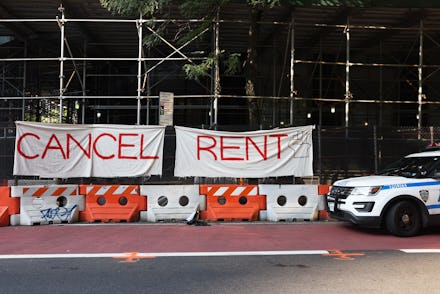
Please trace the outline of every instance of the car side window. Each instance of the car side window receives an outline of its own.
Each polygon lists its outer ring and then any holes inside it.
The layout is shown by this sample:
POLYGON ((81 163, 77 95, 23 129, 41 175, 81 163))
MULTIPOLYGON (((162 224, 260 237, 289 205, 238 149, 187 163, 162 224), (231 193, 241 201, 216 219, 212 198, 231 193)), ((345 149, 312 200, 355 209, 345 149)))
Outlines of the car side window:
POLYGON ((431 177, 435 178, 440 179, 440 161, 438 157, 434 157, 436 158, 433 158, 433 163, 430 170, 427 172, 429 172, 428 176, 431 177))

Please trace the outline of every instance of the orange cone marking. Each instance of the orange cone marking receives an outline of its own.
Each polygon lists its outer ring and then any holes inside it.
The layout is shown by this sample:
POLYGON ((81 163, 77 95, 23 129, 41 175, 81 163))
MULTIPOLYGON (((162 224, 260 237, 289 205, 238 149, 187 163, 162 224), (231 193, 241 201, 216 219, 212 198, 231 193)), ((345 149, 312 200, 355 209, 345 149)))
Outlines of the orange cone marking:
POLYGON ((351 257, 359 256, 363 256, 366 254, 361 252, 357 253, 345 253, 340 250, 330 250, 330 253, 328 254, 322 254, 322 256, 336 257, 334 258, 337 260, 353 260, 355 259, 351 257))
POLYGON ((125 259, 118 262, 122 263, 132 263, 137 262, 142 258, 146 258, 148 259, 155 258, 155 256, 140 256, 139 257, 138 252, 129 252, 131 253, 127 253, 127 255, 119 256, 115 256, 112 258, 119 259, 125 259))

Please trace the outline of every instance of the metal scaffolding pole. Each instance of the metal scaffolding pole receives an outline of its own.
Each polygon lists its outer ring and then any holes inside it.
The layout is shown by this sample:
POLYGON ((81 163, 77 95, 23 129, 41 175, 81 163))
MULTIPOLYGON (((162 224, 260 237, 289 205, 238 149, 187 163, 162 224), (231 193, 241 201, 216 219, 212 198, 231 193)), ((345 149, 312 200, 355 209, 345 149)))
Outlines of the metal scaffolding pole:
MULTIPOLYGON (((323 96, 323 71, 322 64, 319 64, 319 97, 322 98, 323 96)), ((323 104, 320 100, 319 105, 319 126, 322 126, 322 112, 323 104)), ((321 61, 323 56, 322 49, 322 38, 320 38, 319 43, 319 60, 321 61)))
MULTIPOLYGON (((23 96, 22 103, 22 113, 21 118, 23 122, 25 119, 25 105, 26 99, 25 101, 26 89, 26 81, 27 63, 25 60, 23 63, 23 75, 22 88, 23 86, 22 93, 22 98, 23 96)), ((25 41, 24 44, 24 55, 26 58, 27 54, 27 41, 25 41)))
POLYGON ((294 99, 295 95, 295 88, 294 79, 295 71, 294 73, 295 55, 295 45, 294 40, 295 42, 295 37, 294 33, 295 31, 294 24, 295 26, 294 20, 295 22, 294 15, 294 11, 292 11, 291 16, 291 49, 290 76, 290 124, 292 127, 293 123, 294 99))
MULTIPOLYGON (((323 104, 320 100, 318 103, 319 107, 319 112, 317 133, 318 135, 318 174, 320 183, 321 183, 322 173, 322 142, 321 138, 322 126, 322 116, 323 104)), ((319 64, 319 97, 322 98, 323 96, 323 83, 322 78, 323 73, 322 64, 319 64)), ((320 36, 319 45, 319 60, 322 60, 322 39, 320 36)))
MULTIPOLYGON (((272 76, 273 84, 272 95, 275 96, 276 96, 276 72, 277 74, 276 61, 277 57, 276 52, 276 40, 274 36, 273 40, 272 49, 273 54, 272 55, 272 67, 273 65, 272 72, 272 76)), ((272 99, 272 126, 275 127, 276 123, 276 100, 274 99, 272 99)))
POLYGON ((6 65, 4 61, 2 64, 2 76, 1 93, 2 95, 6 95, 4 94, 5 92, 5 87, 6 75, 5 70, 6 72, 6 65))
POLYGON ((418 113, 417 117, 418 121, 419 138, 420 140, 420 132, 422 125, 422 101, 424 97, 423 90, 423 19, 420 19, 419 36, 419 55, 418 76, 418 113))
MULTIPOLYGON (((82 81, 82 96, 83 94, 81 109, 81 123, 84 124, 85 122, 85 100, 84 96, 88 95, 87 94, 86 89, 86 81, 87 67, 86 60, 83 60, 83 64, 82 81)), ((88 56, 87 55, 87 43, 85 40, 84 45, 84 57, 88 56)))
POLYGON ((63 105, 64 83, 64 50, 65 28, 65 19, 64 8, 61 4, 58 9, 61 13, 61 21, 57 16, 57 19, 60 29, 61 34, 60 39, 60 64, 59 85, 59 123, 62 123, 63 113, 63 105))
POLYGON ((137 23, 138 39, 138 66, 137 79, 138 83, 137 94, 137 120, 135 124, 140 125, 141 108, 142 80, 142 41, 143 43, 142 36, 143 32, 142 31, 142 24, 143 26, 142 18, 142 14, 140 14, 140 17, 137 23))
MULTIPOLYGON (((149 125, 150 123, 150 116, 151 98, 147 98, 146 118, 146 125, 149 125)), ((149 73, 146 77, 147 80, 146 81, 147 85, 146 86, 147 96, 149 96, 151 95, 150 82, 150 76, 149 73)))
POLYGON ((214 80, 214 96, 213 107, 214 113, 213 122, 215 129, 217 129, 218 119, 218 99, 221 91, 220 84, 219 60, 220 51, 219 46, 219 10, 218 8, 217 12, 215 24, 215 58, 214 80))
MULTIPOLYGON (((382 127, 383 121, 383 102, 382 104, 383 96, 383 69, 384 68, 380 67, 379 76, 379 100, 381 101, 379 104, 379 119, 378 123, 379 127, 382 127)), ((384 61, 383 60, 383 42, 381 39, 379 46, 380 62, 384 61)))
POLYGON ((349 17, 347 17, 347 25, 345 30, 346 38, 346 61, 345 70, 346 74, 345 87, 345 128, 348 128, 349 124, 349 109, 350 111, 349 105, 351 97, 352 96, 350 90, 350 24, 349 17))

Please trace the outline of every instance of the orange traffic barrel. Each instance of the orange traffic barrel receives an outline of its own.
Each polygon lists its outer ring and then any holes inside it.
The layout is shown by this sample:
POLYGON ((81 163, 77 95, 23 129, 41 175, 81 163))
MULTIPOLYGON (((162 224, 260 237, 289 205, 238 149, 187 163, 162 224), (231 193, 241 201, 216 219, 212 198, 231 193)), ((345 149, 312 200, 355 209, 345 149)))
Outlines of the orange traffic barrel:
POLYGON ((325 197, 326 199, 326 194, 328 194, 329 193, 330 185, 318 185, 318 195, 320 198, 319 202, 319 206, 318 219, 321 220, 327 221, 331 219, 330 218, 327 211, 326 202, 325 197))

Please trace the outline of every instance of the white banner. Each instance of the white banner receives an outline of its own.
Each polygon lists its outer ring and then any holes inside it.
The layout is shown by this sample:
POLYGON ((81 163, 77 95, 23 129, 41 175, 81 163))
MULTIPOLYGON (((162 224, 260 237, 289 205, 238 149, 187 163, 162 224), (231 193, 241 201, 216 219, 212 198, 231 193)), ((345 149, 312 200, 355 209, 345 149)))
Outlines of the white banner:
POLYGON ((165 128, 160 126, 97 125, 48 124, 31 122, 16 122, 16 138, 14 164, 14 175, 38 176, 46 178, 93 177, 128 177, 148 175, 162 175, 162 159, 165 128))
POLYGON ((176 127, 176 154, 174 175, 180 177, 194 176, 207 177, 222 177, 255 178, 285 176, 313 176, 313 157, 312 134, 313 126, 304 126, 281 129, 257 131, 253 132, 224 132, 180 127, 176 127))

